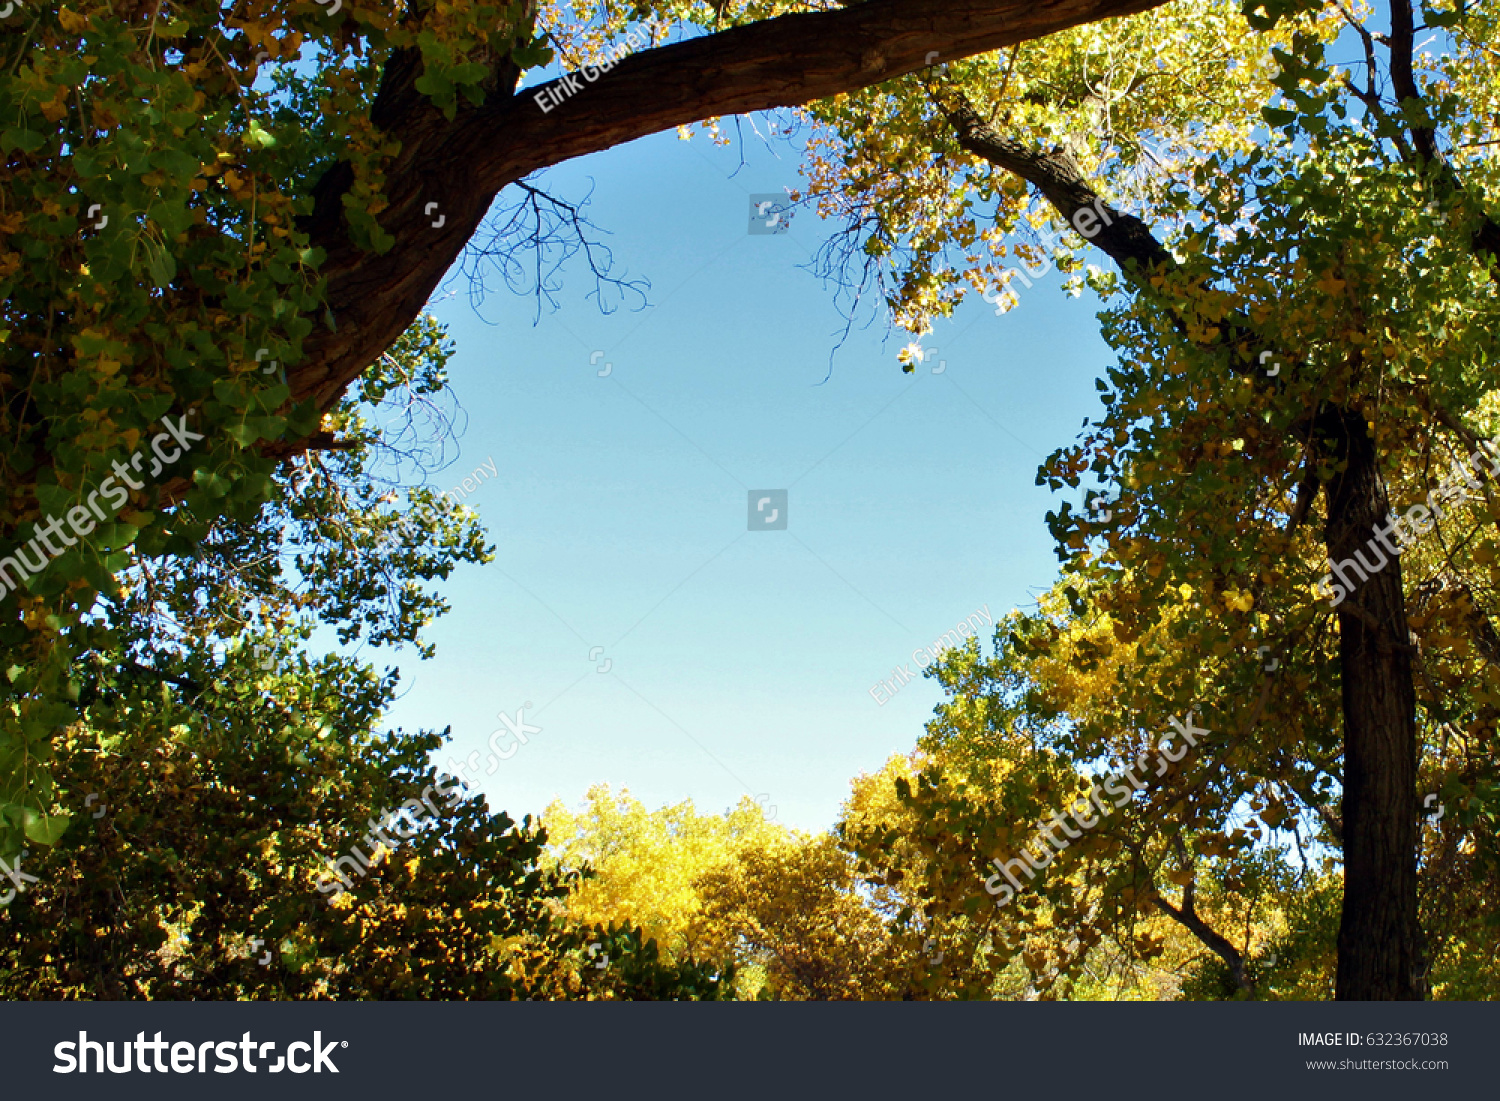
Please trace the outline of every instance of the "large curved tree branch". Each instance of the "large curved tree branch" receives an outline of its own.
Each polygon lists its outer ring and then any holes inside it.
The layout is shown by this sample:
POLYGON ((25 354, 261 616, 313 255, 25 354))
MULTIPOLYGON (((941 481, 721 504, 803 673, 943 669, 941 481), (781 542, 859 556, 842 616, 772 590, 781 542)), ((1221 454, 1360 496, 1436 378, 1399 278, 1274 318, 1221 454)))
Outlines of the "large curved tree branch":
POLYGON ((650 134, 710 117, 796 105, 875 84, 937 64, 1001 48, 1094 21, 1149 10, 1166 0, 867 0, 846 10, 788 15, 635 54, 544 113, 533 97, 538 88, 514 96, 515 73, 500 64, 489 102, 446 120, 413 90, 419 63, 407 52, 391 58, 373 115, 376 124, 403 147, 385 171, 388 208, 379 216, 382 228, 397 239, 393 249, 376 256, 349 241, 340 200, 351 182, 347 166, 336 166, 317 184, 315 212, 302 225, 326 252, 327 302, 335 328, 320 327, 304 344, 304 358, 287 374, 294 396, 330 408, 345 389, 412 321, 480 223, 499 190, 541 169, 650 134), (444 220, 439 227, 425 210, 431 202, 444 220))

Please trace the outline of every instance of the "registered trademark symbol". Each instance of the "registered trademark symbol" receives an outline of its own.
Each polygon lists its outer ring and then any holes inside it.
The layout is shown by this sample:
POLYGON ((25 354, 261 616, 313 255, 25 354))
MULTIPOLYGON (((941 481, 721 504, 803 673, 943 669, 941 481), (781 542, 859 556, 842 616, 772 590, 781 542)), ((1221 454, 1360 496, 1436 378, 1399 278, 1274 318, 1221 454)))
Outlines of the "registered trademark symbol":
POLYGON ((349 1041, 345 1040, 341 1042, 341 1046, 345 1048, 349 1047, 348 1046, 348 1042, 349 1041))

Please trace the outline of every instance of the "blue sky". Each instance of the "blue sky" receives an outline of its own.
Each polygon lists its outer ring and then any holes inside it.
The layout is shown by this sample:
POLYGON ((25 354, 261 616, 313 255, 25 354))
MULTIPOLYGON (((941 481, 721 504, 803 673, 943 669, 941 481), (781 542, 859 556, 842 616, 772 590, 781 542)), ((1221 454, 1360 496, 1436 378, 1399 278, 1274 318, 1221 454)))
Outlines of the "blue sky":
POLYGON ((470 497, 497 548, 492 564, 462 567, 441 587, 453 610, 428 629, 438 655, 427 663, 401 653, 402 696, 388 716, 391 726, 453 728, 455 755, 486 754, 501 711, 542 729, 478 783, 493 805, 519 818, 558 797, 575 804, 594 782, 627 788, 650 807, 689 799, 714 814, 745 796, 760 796, 779 821, 810 831, 830 827, 854 777, 913 747, 941 692, 921 677, 878 706, 869 690, 963 618, 987 606, 994 619, 1033 600, 1057 575, 1044 515, 1058 500, 1034 483, 1037 463, 1099 409, 1093 381, 1112 360, 1099 336, 1094 299, 1068 299, 1051 279, 1021 293, 1020 307, 1000 318, 977 298, 923 342, 937 354, 908 376, 895 361, 905 336, 877 324, 853 334, 828 364, 843 325, 829 289, 800 267, 836 228, 799 211, 786 234, 749 234, 750 197, 798 185, 798 149, 749 141, 725 148, 667 133, 567 164, 532 182, 571 202, 593 193, 587 212, 613 252, 617 274, 650 279, 649 307, 601 314, 581 257, 569 263, 555 312, 495 286, 477 313, 459 276, 434 308, 457 343, 451 383, 468 416, 458 459, 429 480, 447 490, 490 461, 495 470, 470 497), (787 490, 787 530, 748 530, 748 491, 787 490))

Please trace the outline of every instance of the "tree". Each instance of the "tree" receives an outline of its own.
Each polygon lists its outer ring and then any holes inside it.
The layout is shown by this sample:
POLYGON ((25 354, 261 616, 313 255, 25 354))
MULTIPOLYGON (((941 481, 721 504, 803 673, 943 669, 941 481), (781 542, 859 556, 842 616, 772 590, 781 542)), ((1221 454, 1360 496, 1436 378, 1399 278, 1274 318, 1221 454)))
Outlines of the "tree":
MULTIPOLYGON (((1223 996, 1268 998, 1300 989, 1317 998, 1331 988, 1334 927, 1309 902, 1328 890, 1329 874, 1305 853, 1312 839, 1237 818, 1232 831, 1198 809, 1221 798, 1238 804, 1244 784, 1187 756, 1187 745, 1159 756, 1148 751, 1158 735, 1118 725, 1111 701, 1126 654, 1115 653, 1081 668, 1074 662, 1107 627, 1091 629, 1063 614, 1060 641, 1047 656, 1029 658, 1003 640, 993 658, 982 658, 975 643, 945 654, 934 671, 949 696, 911 757, 896 757, 877 775, 861 779, 838 830, 870 878, 893 885, 941 938, 951 963, 935 978, 971 997, 1223 996), (1173 783, 1172 767, 1195 771, 1206 791, 1183 798, 1185 783, 1173 783), (1096 771, 1101 747, 1111 756, 1109 773, 1096 771), (1300 867, 1287 858, 1294 843, 1301 854, 1300 867)), ((1021 624, 1014 615, 996 631, 1001 641, 1021 624)), ((1057 591, 1042 606, 1052 612, 1067 605, 1057 591)), ((1276 810, 1257 803, 1269 821, 1276 810)))
POLYGON ((931 64, 933 54, 967 55, 1146 6, 1161 0, 1073 0, 1041 9, 1013 0, 875 0, 834 11, 671 3, 654 12, 584 4, 575 15, 547 7, 553 37, 588 61, 656 15, 685 23, 755 22, 648 48, 618 63, 601 83, 568 75, 544 90, 571 90, 566 112, 546 113, 518 82, 552 57, 535 3, 379 4, 356 0, 328 6, 260 0, 229 10, 201 1, 128 7, 81 0, 74 6, 8 5, 0 32, 0 372, 0 472, 8 489, 0 508, 0 645, 9 657, 0 710, 0 855, 54 841, 64 817, 47 767, 56 733, 77 719, 73 662, 90 647, 88 614, 118 601, 121 571, 198 549, 222 519, 246 523, 277 494, 274 470, 289 455, 341 446, 331 417, 348 387, 367 373, 410 326, 501 190, 554 163, 722 111, 757 110, 866 85, 931 64), (255 83, 264 64, 277 69, 273 91, 255 83))
POLYGON ((650 811, 624 791, 617 796, 602 784, 589 790, 584 806, 575 813, 556 801, 544 813, 557 869, 588 872, 588 878, 566 898, 567 917, 589 926, 631 919, 662 949, 667 960, 693 960, 735 975, 740 997, 783 1000, 875 999, 908 996, 914 991, 919 959, 908 939, 891 936, 887 909, 857 888, 852 861, 828 835, 810 836, 767 821, 760 807, 746 799, 722 816, 698 814, 689 802, 650 811))
POLYGON ((445 443, 442 400, 448 345, 440 328, 426 318, 405 334, 328 421, 342 445, 276 473, 274 502, 247 520, 218 519, 192 553, 134 565, 117 600, 86 622, 86 648, 72 667, 77 717, 55 741, 56 799, 80 812, 47 819, 52 847, 23 853, 24 887, 0 894, 0 992, 24 998, 716 998, 726 986, 718 973, 685 959, 667 963, 628 921, 589 928, 560 918, 562 901, 578 877, 539 867, 547 835, 528 819, 519 826, 427 763, 447 738, 434 733, 379 735, 379 723, 396 692, 396 673, 341 654, 312 659, 302 650, 319 623, 335 627, 344 641, 429 652, 420 629, 447 607, 424 583, 489 556, 472 513, 401 477, 445 443))
MULTIPOLYGON (((1192 770, 1164 780, 1159 805, 1196 829, 1227 822, 1238 798, 1259 790, 1274 827, 1303 815, 1324 825, 1344 864, 1336 995, 1356 999, 1417 998, 1428 992, 1431 955, 1420 925, 1419 788, 1460 807, 1461 851, 1489 852, 1496 774, 1490 526, 1499 514, 1480 435, 1493 429, 1485 366, 1494 359, 1495 253, 1492 65, 1493 15, 1427 4, 1421 18, 1440 35, 1440 54, 1418 54, 1411 3, 1392 0, 1385 34, 1342 4, 1248 3, 1212 73, 1190 62, 1204 56, 1194 25, 1217 31, 1232 11, 1214 3, 1144 15, 1112 43, 1085 30, 814 109, 835 140, 810 170, 825 209, 844 209, 865 255, 833 253, 833 269, 882 280, 897 321, 918 336, 972 289, 1004 309, 1054 260, 1071 272, 1086 241, 1116 262, 1119 274, 1089 270, 1088 285, 1127 300, 1105 315, 1105 334, 1123 359, 1100 384, 1107 415, 1045 465, 1040 481, 1087 491, 1084 510, 1067 504, 1051 519, 1078 620, 1097 617, 1108 629, 1087 646, 1062 643, 1084 672, 1118 649, 1132 655, 1104 721, 1082 721, 1070 745, 1075 760, 1107 762, 1125 731, 1146 737, 1191 709, 1227 735, 1214 761, 1237 776, 1219 790, 1192 770), (1059 217, 1065 231, 1014 249, 1031 262, 1027 279, 1000 270, 1008 232, 1059 217), (1361 52, 1354 69, 1328 64, 1325 45, 1346 28, 1361 52), (1424 504, 1395 538, 1386 518, 1439 489, 1437 509, 1424 504)), ((1061 643, 1058 622, 1041 616, 1019 631, 1019 645, 1040 656, 1061 643)), ((1181 916, 1191 918, 1188 871, 1181 916)))
POLYGON ((745 848, 736 861, 707 871, 698 882, 708 940, 717 950, 709 958, 725 954, 745 960, 765 977, 758 997, 769 1000, 864 1000, 897 998, 911 993, 916 954, 902 951, 905 946, 890 934, 885 915, 859 892, 852 862, 829 834, 812 837, 782 837, 765 846, 745 848))
MULTIPOLYGON (((97 807, 28 870, 39 879, 0 913, 0 994, 19 999, 328 999, 717 998, 727 989, 716 972, 687 960, 662 962, 655 947, 632 926, 584 927, 560 917, 559 909, 577 877, 538 867, 547 835, 528 819, 521 827, 488 809, 453 777, 435 775, 426 759, 445 739, 432 734, 374 737, 359 725, 378 718, 360 707, 387 704, 391 684, 368 684, 368 672, 322 669, 321 684, 346 691, 333 729, 309 743, 267 726, 254 701, 224 682, 195 698, 189 732, 164 744, 147 729, 110 737, 94 731, 95 745, 70 745, 61 779, 97 807)), ((259 665, 244 660, 228 672, 252 681, 259 665)))

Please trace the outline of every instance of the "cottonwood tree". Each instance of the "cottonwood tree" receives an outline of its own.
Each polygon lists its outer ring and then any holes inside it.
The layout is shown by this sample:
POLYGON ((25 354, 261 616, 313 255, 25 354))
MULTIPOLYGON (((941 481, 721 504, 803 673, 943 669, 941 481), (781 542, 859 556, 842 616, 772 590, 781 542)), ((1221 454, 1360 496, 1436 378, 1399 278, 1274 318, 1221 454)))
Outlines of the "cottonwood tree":
POLYGON ((123 668, 97 678, 93 725, 69 730, 58 769, 60 783, 87 796, 87 806, 54 846, 28 857, 22 868, 36 879, 0 913, 0 993, 12 999, 716 999, 731 990, 718 971, 682 957, 669 960, 628 921, 585 926, 559 912, 580 877, 541 867, 546 834, 531 818, 518 824, 427 764, 446 739, 438 734, 374 733, 395 684, 346 659, 331 658, 311 667, 289 654, 272 660, 243 647, 224 662, 221 677, 168 710, 141 669, 123 668), (287 710, 313 706, 328 723, 316 737, 299 734, 287 710), (153 712, 182 728, 170 739, 128 718, 126 710, 153 712), (350 880, 347 891, 329 892, 336 874, 350 880), (110 703, 118 713, 115 723, 101 718, 110 703))
POLYGON ((1188 4, 1137 17, 1120 36, 1086 29, 813 109, 833 137, 810 165, 818 202, 851 218, 850 283, 879 278, 898 322, 918 336, 976 289, 1003 307, 1024 301, 1006 254, 1079 272, 1087 243, 1115 262, 1075 277, 1119 301, 1104 316, 1104 335, 1123 357, 1100 383, 1106 414, 1045 465, 1038 481, 1087 491, 1088 501, 1051 515, 1074 617, 1099 629, 1078 642, 1055 615, 1038 615, 1014 633, 1023 657, 1065 654, 1084 672, 1116 658, 1108 697, 1081 711, 1065 740, 1075 765, 1128 763, 1189 708, 1219 734, 1200 765, 1167 776, 1149 803, 1187 832, 1173 870, 1183 894, 1172 903, 1146 866, 1109 889, 1114 903, 1168 912, 1229 961, 1225 936, 1194 913, 1196 861, 1248 850, 1251 840, 1231 819, 1247 806, 1270 828, 1309 823, 1342 859, 1343 887, 1335 987, 1340 999, 1423 998, 1436 945, 1424 942, 1419 851, 1443 896, 1494 872, 1497 804, 1494 525, 1500 516, 1491 460, 1458 478, 1465 497, 1416 514, 1395 554, 1386 518, 1427 499, 1493 430, 1497 247, 1493 13, 1393 0, 1378 12, 1339 3, 1188 4), (1071 228, 1057 245, 1006 244, 1012 232, 1058 217, 1071 228), (1437 849, 1418 838, 1440 795, 1452 834, 1437 849), (1370 569, 1348 572, 1336 606, 1321 575, 1362 552, 1370 569), (1356 48, 1349 65, 1331 65, 1326 44, 1342 31, 1356 48), (1211 46, 1197 28, 1225 33, 1211 46))
POLYGON ((542 815, 549 835, 550 868, 590 871, 590 878, 568 894, 564 914, 584 926, 630 921, 660 947, 664 959, 734 974, 738 997, 766 1000, 871 1000, 921 996, 930 970, 922 939, 892 923, 896 912, 885 892, 860 891, 852 859, 829 834, 808 835, 768 820, 761 806, 746 798, 722 815, 699 813, 690 802, 649 810, 627 793, 598 784, 575 810, 555 801, 542 815))
POLYGON ((963 57, 1153 5, 1161 0, 1071 0, 1041 7, 1014 0, 874 0, 854 5, 664 6, 549 9, 546 27, 535 3, 244 0, 236 3, 77 0, 73 5, 6 4, 0 22, 0 473, 0 565, 7 573, 0 628, 6 675, 0 681, 0 854, 55 841, 66 819, 47 766, 57 731, 78 720, 76 658, 88 645, 89 611, 119 612, 121 571, 165 556, 194 554, 221 520, 248 522, 278 493, 273 473, 286 456, 339 444, 328 414, 412 322, 504 189, 551 165, 682 123, 831 96, 930 66, 934 56, 963 57), (595 59, 638 26, 683 26, 591 81, 568 77, 564 104, 544 112, 520 81, 552 57, 545 31, 595 59), (164 419, 194 438, 187 455, 166 447, 153 474, 138 466, 164 419), (281 70, 273 90, 257 79, 267 66, 281 70))
MULTIPOLYGON (((925 977, 930 996, 1003 999, 1324 998, 1333 988, 1338 882, 1327 855, 1307 866, 1270 846, 1229 845, 1224 851, 1183 861, 1184 850, 1211 832, 1187 827, 1148 768, 1135 770, 1153 790, 1136 800, 1130 781, 1088 777, 1097 745, 1072 743, 1069 727, 1102 718, 1118 671, 1107 661, 1086 675, 1074 670, 1066 649, 1054 660, 1028 660, 1007 647, 986 658, 974 643, 945 655, 935 673, 949 696, 912 753, 894 756, 879 772, 858 778, 837 829, 867 881, 901 900, 894 925, 918 929, 941 958, 925 977), (1172 914, 1161 904, 1174 883, 1193 886, 1172 914), (1089 803, 1096 787, 1109 813, 1089 803)), ((1063 612, 1066 636, 1087 638, 1063 612)), ((1140 743, 1116 730, 1116 744, 1140 743)), ((1045 603, 1066 607, 1057 591, 1045 603)), ((1243 815, 1237 825, 1257 830, 1243 815)))
POLYGON ((475 515, 403 476, 447 444, 444 366, 451 348, 436 323, 424 316, 363 377, 327 420, 341 446, 304 456, 275 472, 275 497, 249 520, 217 519, 193 553, 139 562, 123 571, 124 592, 80 631, 73 670, 76 717, 56 738, 53 772, 60 802, 77 809, 48 846, 33 844, 20 860, 20 890, 0 890, 0 993, 10 998, 714 998, 728 989, 717 971, 661 952, 626 918, 587 926, 559 914, 580 876, 542 867, 546 834, 529 817, 518 824, 434 769, 445 735, 379 731, 399 678, 358 654, 309 655, 315 628, 333 628, 347 644, 430 653, 421 629, 448 606, 427 584, 488 555, 475 515))

